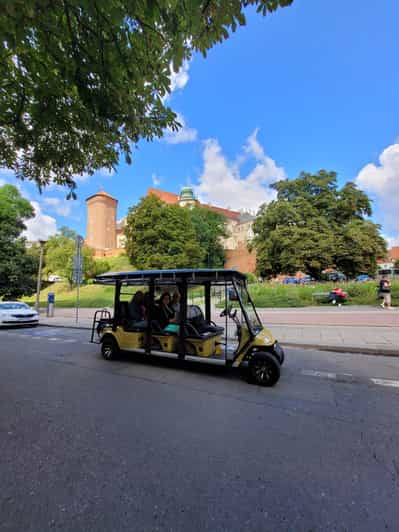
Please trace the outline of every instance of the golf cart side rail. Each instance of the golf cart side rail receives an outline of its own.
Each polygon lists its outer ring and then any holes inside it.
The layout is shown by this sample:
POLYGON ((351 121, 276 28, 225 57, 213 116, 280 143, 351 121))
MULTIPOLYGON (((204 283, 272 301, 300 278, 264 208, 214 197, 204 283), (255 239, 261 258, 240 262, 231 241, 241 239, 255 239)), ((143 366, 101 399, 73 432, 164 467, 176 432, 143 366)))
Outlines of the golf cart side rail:
POLYGON ((156 281, 157 284, 165 284, 184 281, 190 284, 201 284, 207 281, 217 284, 225 284, 225 282, 234 279, 246 281, 246 275, 236 270, 227 269, 169 269, 167 270, 143 270, 123 272, 111 272, 99 275, 95 277, 95 284, 114 285, 120 282, 139 286, 151 280, 156 281))

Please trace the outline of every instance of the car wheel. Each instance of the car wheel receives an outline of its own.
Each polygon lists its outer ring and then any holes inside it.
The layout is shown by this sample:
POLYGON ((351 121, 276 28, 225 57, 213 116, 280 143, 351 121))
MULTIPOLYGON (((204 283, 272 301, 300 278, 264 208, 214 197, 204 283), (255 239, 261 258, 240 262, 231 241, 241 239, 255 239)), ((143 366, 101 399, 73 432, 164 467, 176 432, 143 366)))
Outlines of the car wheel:
POLYGON ((116 341, 112 336, 106 336, 102 341, 101 349, 101 353, 104 359, 109 360, 115 360, 118 356, 120 351, 116 341))
POLYGON ((267 387, 274 386, 278 381, 280 377, 280 365, 277 359, 273 355, 266 353, 256 353, 249 362, 248 371, 248 381, 251 383, 267 387))

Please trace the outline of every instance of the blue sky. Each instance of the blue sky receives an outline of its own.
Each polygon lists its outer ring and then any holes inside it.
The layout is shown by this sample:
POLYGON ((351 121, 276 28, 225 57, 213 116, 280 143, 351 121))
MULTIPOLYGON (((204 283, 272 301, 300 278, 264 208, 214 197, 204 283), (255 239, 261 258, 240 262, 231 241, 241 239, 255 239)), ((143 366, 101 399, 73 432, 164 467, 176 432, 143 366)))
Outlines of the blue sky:
MULTIPOLYGON (((22 191, 34 202, 38 215, 30 227, 31 237, 65 224, 85 235, 85 197, 103 189, 119 199, 118 218, 125 216, 128 208, 139 200, 152 185, 178 194, 182 185, 191 184, 200 198, 224 206, 256 210, 260 203, 273 197, 267 185, 279 178, 295 178, 301 170, 316 171, 321 168, 338 171, 340 184, 354 180, 374 198, 374 220, 383 225, 383 233, 393 243, 399 244, 399 217, 395 214, 399 204, 399 39, 398 35, 399 5, 398 0, 294 0, 293 5, 264 18, 249 9, 247 13, 247 26, 239 29, 229 40, 211 50, 206 59, 196 55, 174 79, 175 88, 167 103, 182 116, 186 127, 176 136, 169 134, 165 140, 139 144, 131 167, 121 163, 113 176, 100 173, 78 181, 78 202, 65 202, 65 191, 53 187, 39 195, 32 184, 22 183, 22 191)), ((14 182, 11 173, 0 172, 0 181, 14 182)))

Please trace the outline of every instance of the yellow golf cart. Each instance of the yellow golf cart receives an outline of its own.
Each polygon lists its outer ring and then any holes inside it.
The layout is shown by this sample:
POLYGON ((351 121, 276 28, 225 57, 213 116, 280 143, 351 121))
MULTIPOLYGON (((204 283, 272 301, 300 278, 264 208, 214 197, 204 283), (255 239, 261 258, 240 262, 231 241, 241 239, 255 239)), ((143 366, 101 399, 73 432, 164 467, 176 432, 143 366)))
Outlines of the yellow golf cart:
POLYGON ((130 351, 149 356, 167 357, 196 362, 204 362, 239 368, 249 382, 264 386, 273 386, 280 378, 280 368, 284 361, 284 351, 270 331, 263 327, 247 289, 246 275, 234 270, 186 269, 108 273, 96 276, 96 283, 115 286, 115 292, 113 316, 105 310, 97 311, 94 316, 91 341, 100 343, 103 357, 107 360, 116 359, 120 351, 130 351), (177 294, 173 323, 166 325, 159 322, 159 311, 162 299, 165 294, 177 294), (138 291, 142 296, 143 319, 137 320, 132 304, 138 291))

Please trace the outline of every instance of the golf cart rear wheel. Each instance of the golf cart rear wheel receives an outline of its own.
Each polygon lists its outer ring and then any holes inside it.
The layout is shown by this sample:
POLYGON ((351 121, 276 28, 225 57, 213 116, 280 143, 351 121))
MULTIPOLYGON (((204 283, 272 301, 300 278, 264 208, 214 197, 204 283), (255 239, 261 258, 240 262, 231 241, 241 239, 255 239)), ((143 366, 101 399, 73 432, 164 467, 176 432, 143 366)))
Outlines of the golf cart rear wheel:
POLYGON ((101 352, 104 359, 109 360, 114 360, 118 357, 119 353, 119 348, 115 339, 111 336, 107 336, 103 339, 101 347, 101 352))
POLYGON ((256 353, 249 362, 248 369, 248 382, 262 386, 269 387, 274 386, 278 381, 280 377, 280 365, 277 359, 273 355, 266 353, 256 353))

